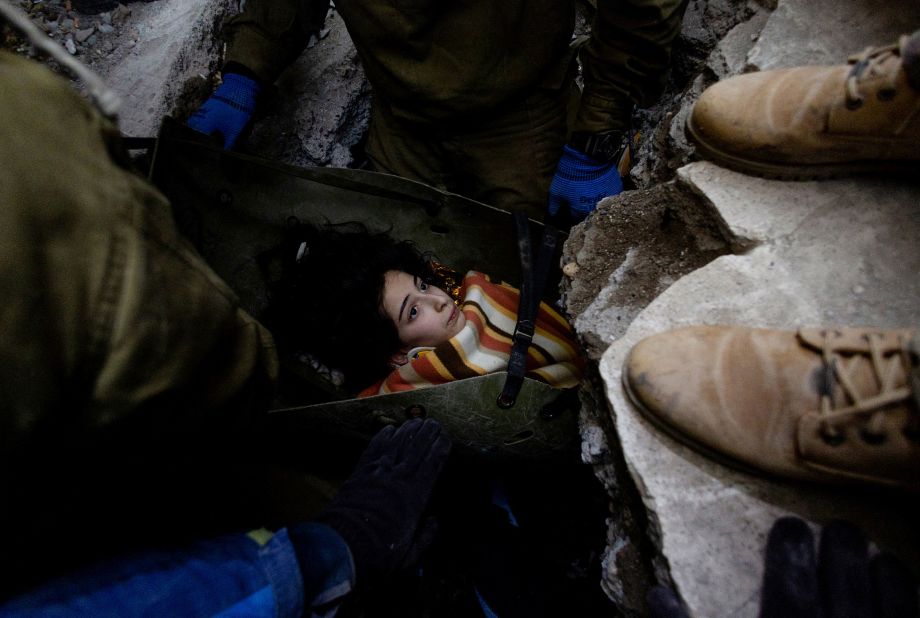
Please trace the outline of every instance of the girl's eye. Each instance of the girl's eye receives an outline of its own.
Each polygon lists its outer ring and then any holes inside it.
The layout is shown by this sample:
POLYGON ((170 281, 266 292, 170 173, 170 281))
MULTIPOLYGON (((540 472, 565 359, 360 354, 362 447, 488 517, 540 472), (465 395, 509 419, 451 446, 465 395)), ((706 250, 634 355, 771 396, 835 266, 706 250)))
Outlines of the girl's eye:
POLYGON ((419 290, 421 291, 425 291, 429 288, 429 284, 423 281, 420 281, 419 286, 419 290))
POLYGON ((411 321, 415 319, 417 317, 418 313, 418 308, 414 306, 409 310, 408 315, 408 320, 411 321))

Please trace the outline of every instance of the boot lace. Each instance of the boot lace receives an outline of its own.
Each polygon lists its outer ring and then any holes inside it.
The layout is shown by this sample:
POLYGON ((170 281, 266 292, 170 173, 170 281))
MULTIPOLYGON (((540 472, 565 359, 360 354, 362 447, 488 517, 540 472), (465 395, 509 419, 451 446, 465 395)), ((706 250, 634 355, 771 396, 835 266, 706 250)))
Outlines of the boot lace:
MULTIPOLYGON (((822 423, 822 437, 830 444, 839 444, 846 438, 839 426, 856 418, 866 419, 860 434, 867 443, 878 444, 885 441, 885 417, 895 404, 906 403, 910 405, 914 395, 909 384, 912 369, 915 365, 907 338, 899 335, 896 353, 886 355, 882 345, 885 336, 880 333, 867 333, 866 338, 869 345, 868 359, 874 373, 877 389, 874 393, 860 393, 854 383, 853 377, 858 369, 857 365, 867 360, 865 353, 855 353, 847 359, 832 342, 832 332, 826 330, 821 351, 825 373, 825 388, 820 400, 820 412, 822 423), (848 401, 836 408, 832 386, 836 380, 848 401), (896 386, 899 375, 908 378, 905 385, 896 386)), ((917 412, 914 408, 909 427, 904 428, 905 435, 915 441, 920 441, 917 412)))
POLYGON ((902 45, 907 37, 903 37, 899 43, 882 47, 870 47, 858 54, 849 57, 848 63, 853 65, 846 79, 846 106, 850 109, 857 109, 862 106, 865 97, 860 91, 860 83, 866 78, 873 78, 879 76, 885 76, 886 80, 882 87, 876 92, 880 100, 889 100, 895 97, 897 93, 896 85, 897 69, 901 64, 897 62, 888 62, 893 59, 900 59, 902 45))

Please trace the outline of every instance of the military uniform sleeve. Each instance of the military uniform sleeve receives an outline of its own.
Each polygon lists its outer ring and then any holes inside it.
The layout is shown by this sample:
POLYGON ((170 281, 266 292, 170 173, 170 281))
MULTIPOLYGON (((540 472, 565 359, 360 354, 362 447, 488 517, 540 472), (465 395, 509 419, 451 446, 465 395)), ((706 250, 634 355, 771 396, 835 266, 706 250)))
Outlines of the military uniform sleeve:
POLYGON ((273 83, 284 69, 295 60, 308 44, 311 34, 316 32, 322 27, 330 4, 329 0, 247 0, 243 12, 231 18, 225 27, 224 34, 228 41, 227 62, 237 63, 252 71, 257 78, 267 84, 273 83))
POLYGON ((687 0, 597 0, 597 9, 590 39, 581 51, 585 84, 581 103, 573 131, 589 133, 605 133, 628 128, 633 104, 648 105, 654 102, 662 91, 674 41, 679 34, 687 0))

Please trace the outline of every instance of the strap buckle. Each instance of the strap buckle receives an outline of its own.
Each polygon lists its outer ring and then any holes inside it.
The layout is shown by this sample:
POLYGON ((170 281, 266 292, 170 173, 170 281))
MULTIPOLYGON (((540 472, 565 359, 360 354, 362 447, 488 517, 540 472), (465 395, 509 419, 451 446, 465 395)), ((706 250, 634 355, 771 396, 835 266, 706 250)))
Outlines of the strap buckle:
POLYGON ((512 336, 512 341, 514 344, 523 343, 529 346, 533 339, 535 331, 534 321, 529 319, 518 320, 512 336))

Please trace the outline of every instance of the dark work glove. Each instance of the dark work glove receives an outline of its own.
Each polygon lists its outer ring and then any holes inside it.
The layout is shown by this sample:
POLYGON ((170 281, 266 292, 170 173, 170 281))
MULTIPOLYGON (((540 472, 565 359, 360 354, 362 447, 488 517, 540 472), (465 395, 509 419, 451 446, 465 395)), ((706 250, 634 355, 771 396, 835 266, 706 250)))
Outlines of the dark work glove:
POLYGON ((813 533, 803 520, 786 516, 775 522, 768 536, 761 604, 761 618, 791 618, 806 617, 833 618, 844 617, 886 618, 918 616, 918 599, 916 586, 908 570, 894 558, 883 553, 869 557, 867 540, 860 530, 851 524, 839 521, 827 524, 822 531, 819 551, 816 558, 813 533))
MULTIPOLYGON (((814 536, 804 520, 793 517, 785 517, 777 520, 772 527, 767 540, 760 618, 873 618, 916 617, 920 615, 916 585, 906 567, 889 555, 882 553, 869 557, 867 538, 854 526, 842 521, 831 522, 823 528, 819 550, 816 554, 814 536)), ((647 596, 651 618, 687 618, 687 614, 673 590, 656 586, 647 596)))
POLYGON ((623 191, 623 184, 615 160, 608 163, 601 162, 566 144, 550 187, 548 210, 550 216, 554 218, 563 216, 566 209, 572 224, 581 221, 596 208, 597 202, 606 197, 618 194, 623 191))
POLYGON ((345 540, 351 550, 355 565, 357 582, 373 581, 408 566, 407 562, 420 554, 419 542, 431 542, 431 527, 420 525, 421 516, 450 450, 450 443, 437 421, 413 419, 396 428, 389 426, 380 431, 372 440, 360 459, 355 471, 317 520, 335 529, 345 540))
POLYGON ((253 79, 236 73, 226 73, 221 84, 210 98, 192 115, 187 124, 190 128, 208 135, 221 134, 224 140, 224 149, 231 149, 254 114, 256 103, 256 99, 262 87, 253 79))
POLYGON ((648 605, 650 618, 689 618, 688 614, 674 591, 667 587, 663 586, 655 586, 647 593, 646 600, 648 605))

